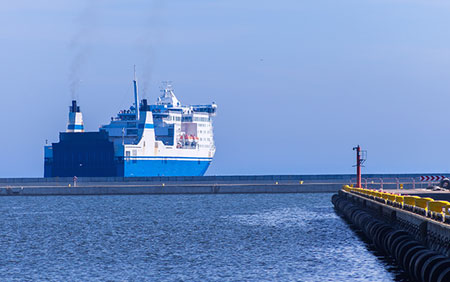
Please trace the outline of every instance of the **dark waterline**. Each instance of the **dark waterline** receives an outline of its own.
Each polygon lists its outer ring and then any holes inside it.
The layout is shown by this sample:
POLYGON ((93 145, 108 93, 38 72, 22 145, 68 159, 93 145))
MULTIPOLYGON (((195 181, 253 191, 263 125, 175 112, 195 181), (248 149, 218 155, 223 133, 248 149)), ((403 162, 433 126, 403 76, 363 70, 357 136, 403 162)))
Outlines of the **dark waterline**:
POLYGON ((403 277, 397 268, 390 266, 389 261, 380 257, 363 240, 359 239, 347 224, 335 214, 330 201, 332 194, 241 194, 237 195, 195 195, 44 197, 0 197, 0 254, 0 281, 202 281, 401 281, 403 277))

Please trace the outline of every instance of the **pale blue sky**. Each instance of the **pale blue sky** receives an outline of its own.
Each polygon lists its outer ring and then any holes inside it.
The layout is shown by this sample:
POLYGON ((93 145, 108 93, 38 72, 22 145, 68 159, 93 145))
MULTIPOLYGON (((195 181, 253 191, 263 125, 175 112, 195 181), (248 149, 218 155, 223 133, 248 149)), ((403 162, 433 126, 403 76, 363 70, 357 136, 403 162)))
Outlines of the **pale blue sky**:
POLYGON ((216 102, 220 108, 214 123, 217 154, 207 174, 280 174, 353 173, 354 154, 351 147, 359 143, 369 152, 365 172, 450 172, 450 5, 448 1, 434 0, 315 0, 243 1, 171 0, 83 1, 17 0, 0 2, 0 114, 1 134, 0 177, 43 176, 43 147, 46 139, 56 143, 60 131, 65 129, 70 101, 70 82, 75 78, 80 80, 76 94, 83 112, 87 129, 95 130, 119 110, 133 103, 131 79, 133 64, 137 65, 141 89, 146 88, 146 95, 152 102, 157 98, 160 80, 172 80, 178 99, 187 104, 216 102))

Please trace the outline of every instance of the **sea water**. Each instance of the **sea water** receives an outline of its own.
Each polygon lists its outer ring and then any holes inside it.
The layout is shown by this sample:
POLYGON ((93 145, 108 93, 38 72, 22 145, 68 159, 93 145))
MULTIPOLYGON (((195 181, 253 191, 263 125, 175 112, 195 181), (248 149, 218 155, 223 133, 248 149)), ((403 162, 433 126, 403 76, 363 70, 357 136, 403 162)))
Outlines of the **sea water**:
POLYGON ((26 197, 0 197, 0 281, 402 281, 405 277, 398 269, 390 265, 389 261, 373 251, 368 243, 358 237, 348 224, 337 216, 330 201, 332 194, 218 194, 214 195, 68 196, 26 197))

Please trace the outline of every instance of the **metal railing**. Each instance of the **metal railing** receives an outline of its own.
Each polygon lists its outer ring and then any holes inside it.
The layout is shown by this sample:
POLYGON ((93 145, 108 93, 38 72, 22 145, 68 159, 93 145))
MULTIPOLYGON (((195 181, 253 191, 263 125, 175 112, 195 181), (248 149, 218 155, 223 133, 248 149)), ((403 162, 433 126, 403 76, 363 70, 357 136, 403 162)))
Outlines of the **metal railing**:
MULTIPOLYGON (((362 178, 362 188, 370 189, 399 189, 397 190, 406 189, 421 189, 426 188, 430 186, 439 184, 439 181, 420 181, 420 178, 362 178)), ((349 182, 350 185, 356 185, 356 178, 351 178, 349 182)))

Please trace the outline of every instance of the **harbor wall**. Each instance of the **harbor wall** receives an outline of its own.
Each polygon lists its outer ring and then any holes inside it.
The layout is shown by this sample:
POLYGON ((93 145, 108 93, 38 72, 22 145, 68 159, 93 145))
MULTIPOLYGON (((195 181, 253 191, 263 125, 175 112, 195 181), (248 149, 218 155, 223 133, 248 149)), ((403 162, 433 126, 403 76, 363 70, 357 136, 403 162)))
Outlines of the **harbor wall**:
MULTIPOLYGON (((224 175, 218 176, 214 175, 204 176, 176 176, 166 177, 162 176, 158 177, 79 177, 78 182, 192 182, 200 182, 204 183, 215 182, 221 183, 243 181, 249 182, 262 181, 267 181, 271 180, 276 181, 303 181, 347 183, 355 179, 355 174, 319 174, 315 175, 224 175)), ((0 178, 0 184, 11 184, 18 183, 22 184, 45 183, 49 184, 54 183, 71 182, 73 178, 71 177, 52 177, 48 178, 0 178)), ((363 177, 367 179, 393 179, 397 178, 406 179, 418 178, 423 175, 450 175, 447 173, 416 173, 414 174, 365 174, 363 177)))
MULTIPOLYGON (((241 175, 219 176, 193 176, 171 177, 79 177, 75 182, 73 177, 35 178, 0 178, 0 195, 91 195, 114 194, 175 194, 236 193, 300 193, 323 192, 337 192, 343 184, 348 184, 354 181, 354 174, 326 174, 322 175, 241 175)), ((424 174, 368 174, 363 176, 367 179, 384 179, 384 188, 398 189, 399 185, 398 179, 408 181, 424 174)), ((443 175, 441 172, 434 175, 443 175)), ((405 184, 405 190, 409 187, 405 184)))
POLYGON ((332 201, 338 213, 363 234, 380 251, 392 257, 397 263, 410 277, 414 281, 450 281, 450 216, 443 212, 433 212, 422 205, 419 199, 417 205, 388 200, 393 198, 376 196, 373 191, 369 191, 365 194, 359 193, 358 188, 350 188, 349 191, 340 190, 338 194, 333 196, 332 201))
POLYGON ((330 193, 338 191, 342 185, 338 184, 274 184, 276 183, 268 184, 187 184, 183 185, 179 184, 163 184, 157 185, 115 185, 93 186, 34 186, 14 187, 8 186, 4 187, 0 186, 0 196, 33 196, 56 195, 131 195, 154 194, 226 194, 249 193, 330 193))

